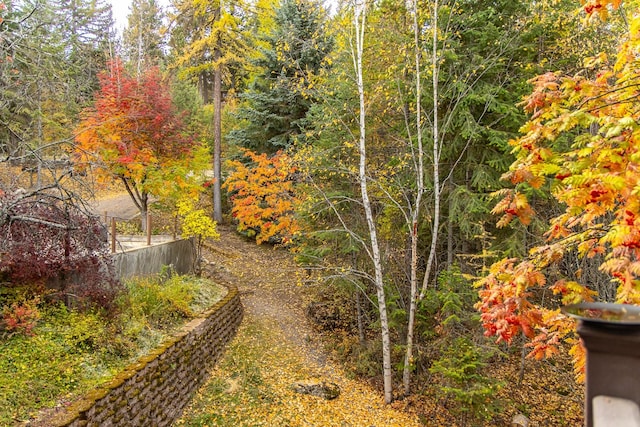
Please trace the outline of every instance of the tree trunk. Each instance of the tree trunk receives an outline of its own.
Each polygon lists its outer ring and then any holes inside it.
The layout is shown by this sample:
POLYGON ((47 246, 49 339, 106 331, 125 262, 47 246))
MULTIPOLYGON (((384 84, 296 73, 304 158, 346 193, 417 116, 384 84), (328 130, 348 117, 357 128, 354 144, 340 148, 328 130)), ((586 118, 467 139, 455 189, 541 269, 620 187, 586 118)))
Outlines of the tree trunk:
POLYGON ((432 237, 426 267, 419 299, 424 299, 429 282, 434 262, 439 230, 440 212, 440 199, 441 195, 439 167, 440 151, 439 116, 438 118, 439 78, 438 51, 437 52, 438 38, 438 11, 439 5, 438 0, 435 0, 433 8, 432 41, 432 81, 433 103, 433 130, 432 141, 433 145, 432 149, 433 157, 433 186, 434 208, 432 228, 432 237))
MULTIPOLYGON (((213 198, 213 219, 219 223, 222 223, 221 190, 221 126, 222 104, 221 66, 220 62, 221 56, 220 39, 218 39, 214 53, 214 61, 215 65, 214 74, 214 155, 213 163, 214 173, 213 198)), ((220 5, 218 5, 215 11, 215 17, 216 21, 220 19, 221 13, 220 5)))
POLYGON ((137 208, 141 216, 141 227, 143 232, 147 232, 147 225, 148 201, 149 195, 145 191, 141 192, 125 178, 121 176, 120 179, 124 185, 126 190, 134 204, 137 208))
POLYGON ((356 37, 356 51, 354 55, 354 65, 356 73, 360 107, 359 116, 359 182, 364 210, 369 232, 370 243, 369 254, 373 262, 374 272, 374 283, 377 295, 381 331, 383 366, 384 399, 386 403, 391 403, 393 387, 392 382, 390 332, 388 320, 381 259, 376 227, 368 191, 366 160, 366 107, 364 94, 363 71, 363 54, 366 17, 366 0, 362 0, 354 5, 354 21, 356 37))
MULTIPOLYGON (((454 226, 453 221, 448 221, 447 226, 447 268, 451 268, 453 264, 454 260, 454 237, 453 228, 454 226)), ((449 200, 449 214, 453 211, 453 194, 455 189, 452 179, 450 182, 448 194, 449 200)))
POLYGON ((141 227, 143 232, 147 233, 149 225, 147 221, 148 217, 148 194, 143 192, 140 196, 140 207, 141 223, 141 227))
POLYGON ((355 292, 356 292, 357 324, 359 340, 360 347, 361 345, 363 348, 366 343, 366 338, 364 328, 364 323, 363 319, 364 315, 362 308, 361 293, 362 292, 358 287, 355 292))
POLYGON ((424 160, 422 140, 421 83, 421 69, 420 65, 421 49, 419 41, 418 12, 417 0, 413 0, 413 23, 415 50, 416 94, 416 113, 417 147, 416 174, 417 192, 412 211, 410 228, 411 238, 410 285, 410 296, 409 315, 407 327, 406 344, 403 371, 403 389, 405 396, 410 394, 411 373, 414 361, 413 348, 418 291, 418 257, 417 253, 418 247, 418 222, 424 187, 424 160))

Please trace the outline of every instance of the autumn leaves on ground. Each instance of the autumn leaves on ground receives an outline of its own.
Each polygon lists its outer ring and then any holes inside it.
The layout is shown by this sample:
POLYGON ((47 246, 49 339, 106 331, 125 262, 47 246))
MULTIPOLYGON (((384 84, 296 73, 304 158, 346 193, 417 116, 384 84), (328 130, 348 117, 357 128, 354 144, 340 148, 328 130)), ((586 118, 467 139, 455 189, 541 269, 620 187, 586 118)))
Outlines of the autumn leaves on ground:
MULTIPOLYGON (((304 312, 307 297, 306 272, 295 264, 291 255, 285 251, 247 241, 225 227, 220 227, 221 239, 207 246, 207 274, 220 283, 231 283, 239 287, 245 309, 245 318, 236 337, 206 383, 196 394, 192 402, 176 425, 183 426, 379 426, 437 426, 474 425, 450 414, 445 402, 435 399, 426 392, 407 400, 398 400, 390 405, 385 405, 378 385, 355 377, 331 358, 331 352, 309 324, 304 312), (340 397, 332 400, 294 392, 293 385, 299 383, 310 384, 324 382, 337 384, 341 391, 340 397)), ((532 425, 579 425, 581 415, 581 390, 576 390, 567 368, 538 362, 527 362, 522 384, 517 384, 521 359, 515 355, 506 363, 496 364, 492 370, 505 381, 505 386, 496 398, 506 404, 498 425, 508 425, 513 414, 525 410, 530 414, 532 425)))
POLYGON ((417 417, 384 404, 378 391, 366 384, 348 377, 339 367, 327 360, 319 351, 304 316, 300 289, 301 271, 285 251, 255 245, 221 228, 221 240, 215 243, 207 255, 214 279, 236 284, 241 292, 246 315, 238 334, 206 385, 198 392, 191 405, 177 425, 188 426, 220 425, 234 426, 418 426, 417 417), (333 401, 292 391, 295 383, 313 383, 322 381, 339 384, 341 395, 333 401))

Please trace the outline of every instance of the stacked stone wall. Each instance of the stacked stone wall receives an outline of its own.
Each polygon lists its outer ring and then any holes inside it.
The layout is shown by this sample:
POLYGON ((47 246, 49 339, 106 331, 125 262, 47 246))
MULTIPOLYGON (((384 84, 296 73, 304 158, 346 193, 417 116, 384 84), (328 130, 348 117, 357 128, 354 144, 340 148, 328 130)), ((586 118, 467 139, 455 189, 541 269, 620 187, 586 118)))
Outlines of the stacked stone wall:
POLYGON ((213 366, 223 353, 226 345, 234 336, 242 320, 243 310, 237 288, 230 288, 226 296, 201 317, 190 322, 177 334, 163 343, 160 347, 128 367, 109 383, 90 392, 54 419, 51 424, 59 427, 102 426, 169 426, 178 418, 189 401, 194 391, 204 382, 213 366))

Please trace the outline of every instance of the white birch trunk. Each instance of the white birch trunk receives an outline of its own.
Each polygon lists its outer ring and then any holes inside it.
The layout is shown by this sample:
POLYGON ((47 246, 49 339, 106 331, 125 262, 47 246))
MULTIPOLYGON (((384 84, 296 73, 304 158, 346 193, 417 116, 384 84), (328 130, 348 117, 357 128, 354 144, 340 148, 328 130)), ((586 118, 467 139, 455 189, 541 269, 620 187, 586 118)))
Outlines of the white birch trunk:
POLYGON ((410 394, 411 371, 413 363, 413 345, 417 304, 418 279, 417 275, 418 265, 418 222, 424 187, 424 157, 422 139, 421 80, 420 54, 421 50, 419 41, 418 10, 417 0, 413 0, 413 25, 415 49, 416 95, 416 127, 417 133, 416 174, 417 192, 411 214, 411 222, 410 227, 411 239, 410 296, 409 314, 406 339, 406 346, 403 370, 403 388, 405 396, 410 394))
POLYGON ((374 268, 374 274, 380 320, 383 358, 383 371, 384 397, 385 403, 390 403, 393 397, 392 393, 393 389, 392 380, 390 335, 389 328, 379 245, 377 239, 377 233, 368 192, 366 160, 366 110, 363 77, 363 56, 366 19, 366 0, 358 0, 354 6, 354 23, 356 39, 356 50, 354 56, 354 65, 356 74, 360 108, 359 115, 359 178, 362 200, 369 232, 372 260, 374 268))
POLYGON ((439 85, 438 78, 439 74, 438 53, 437 47, 438 37, 438 9, 439 5, 438 0, 435 0, 433 8, 432 29, 432 65, 433 69, 432 76, 433 108, 433 170, 434 196, 434 208, 432 230, 432 237, 421 291, 419 297, 420 300, 424 298, 428 286, 435 257, 436 246, 438 238, 440 214, 440 197, 441 193, 440 184, 439 164, 440 154, 440 143, 438 109, 439 85))

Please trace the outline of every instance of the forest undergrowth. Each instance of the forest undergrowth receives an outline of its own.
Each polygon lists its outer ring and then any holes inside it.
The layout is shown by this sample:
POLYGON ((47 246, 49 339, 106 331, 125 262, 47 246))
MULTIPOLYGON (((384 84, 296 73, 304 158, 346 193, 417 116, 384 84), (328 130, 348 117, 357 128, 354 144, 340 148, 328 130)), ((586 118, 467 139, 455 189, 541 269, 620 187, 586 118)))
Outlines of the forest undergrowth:
POLYGON ((315 287, 306 284, 307 272, 293 262, 293 256, 284 250, 265 245, 258 246, 225 227, 218 227, 222 238, 208 246, 206 257, 208 261, 207 271, 216 281, 237 284, 245 307, 245 319, 237 335, 205 385, 201 388, 177 425, 182 426, 387 426, 509 426, 514 414, 523 413, 531 420, 531 426, 573 426, 582 424, 582 387, 574 383, 571 361, 560 359, 545 361, 524 360, 524 372, 521 351, 503 349, 499 355, 488 360, 484 373, 502 385, 492 396, 497 410, 490 420, 460 409, 460 404, 443 398, 435 376, 417 376, 414 395, 384 406, 380 378, 359 376, 354 361, 340 356, 337 349, 344 340, 355 339, 338 330, 320 333, 313 328, 305 314, 308 303, 314 299, 315 287), (341 390, 340 397, 328 401, 317 397, 295 393, 291 387, 297 383, 319 383, 324 381, 337 384, 341 390))

